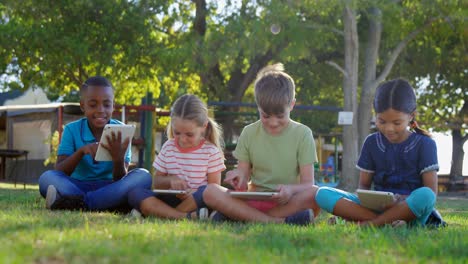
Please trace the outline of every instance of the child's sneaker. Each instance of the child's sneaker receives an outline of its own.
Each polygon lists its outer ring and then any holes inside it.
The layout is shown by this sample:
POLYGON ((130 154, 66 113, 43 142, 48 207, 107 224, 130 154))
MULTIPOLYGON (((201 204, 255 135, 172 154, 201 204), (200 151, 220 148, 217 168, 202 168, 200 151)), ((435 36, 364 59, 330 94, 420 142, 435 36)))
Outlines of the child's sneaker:
POLYGON ((296 213, 285 218, 285 223, 295 225, 306 225, 313 224, 314 222, 314 214, 312 209, 308 209, 296 213))
POLYGON ((132 217, 137 219, 141 219, 143 218, 143 214, 142 216, 141 212, 134 208, 134 209, 131 210, 130 215, 132 217))
POLYGON ((198 209, 194 211, 187 213, 187 219, 195 219, 191 217, 193 216, 192 215, 195 211, 198 220, 204 220, 208 219, 208 209, 203 207, 203 208, 198 209))
POLYGON ((49 185, 47 190, 46 199, 46 208, 52 210, 84 210, 86 209, 84 201, 83 196, 79 195, 70 195, 62 196, 53 185, 49 185))
POLYGON ((198 219, 201 220, 207 220, 209 217, 209 213, 207 208, 203 207, 203 208, 198 209, 197 214, 198 219))
POLYGON ((210 214, 209 219, 213 222, 223 222, 228 220, 228 218, 224 215, 218 211, 214 211, 210 214))

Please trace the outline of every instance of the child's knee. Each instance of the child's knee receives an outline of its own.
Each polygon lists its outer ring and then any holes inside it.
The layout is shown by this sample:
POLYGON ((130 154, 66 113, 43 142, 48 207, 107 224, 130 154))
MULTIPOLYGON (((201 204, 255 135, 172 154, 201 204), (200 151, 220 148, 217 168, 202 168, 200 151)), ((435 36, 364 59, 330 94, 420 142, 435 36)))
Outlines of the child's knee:
POLYGON ((315 200, 319 207, 330 213, 332 213, 335 205, 337 201, 338 200, 333 198, 336 196, 336 192, 333 188, 327 187, 320 187, 317 191, 316 193, 315 200))
POLYGON ((134 188, 128 192, 128 203, 132 208, 141 209, 140 206, 142 201, 150 197, 154 197, 154 193, 150 190, 142 188, 134 188))
POLYGON ((418 217, 420 217, 431 212, 435 205, 436 200, 436 196, 434 192, 430 188, 426 187, 422 187, 415 190, 410 194, 406 200, 407 204, 411 211, 418 217))
POLYGON ((150 189, 152 185, 152 178, 150 173, 146 169, 142 168, 136 168, 128 173, 129 178, 133 184, 131 184, 131 185, 147 189, 150 189))
POLYGON ((221 191, 220 186, 217 184, 215 184, 211 183, 207 185, 203 192, 202 197, 205 203, 209 206, 211 206, 213 202, 215 202, 221 191))
POLYGON ((44 197, 46 196, 47 189, 49 185, 55 185, 56 181, 57 171, 53 170, 47 170, 49 171, 45 171, 39 178, 38 181, 40 194, 44 197))

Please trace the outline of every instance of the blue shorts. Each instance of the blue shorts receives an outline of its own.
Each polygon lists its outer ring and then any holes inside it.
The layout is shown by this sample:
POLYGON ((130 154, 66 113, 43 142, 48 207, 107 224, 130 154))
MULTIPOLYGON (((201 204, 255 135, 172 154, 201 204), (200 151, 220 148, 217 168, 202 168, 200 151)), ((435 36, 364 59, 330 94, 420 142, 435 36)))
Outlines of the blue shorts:
MULTIPOLYGON (((180 199, 176 197, 178 196, 171 194, 156 194, 151 190, 139 188, 137 189, 132 189, 128 194, 128 203, 134 208, 140 210, 140 205, 142 201, 150 197, 155 197, 172 207, 176 207, 183 201, 180 199)), ((206 185, 199 187, 192 195, 197 205, 197 208, 207 207, 203 199, 203 193, 206 188, 206 185)))

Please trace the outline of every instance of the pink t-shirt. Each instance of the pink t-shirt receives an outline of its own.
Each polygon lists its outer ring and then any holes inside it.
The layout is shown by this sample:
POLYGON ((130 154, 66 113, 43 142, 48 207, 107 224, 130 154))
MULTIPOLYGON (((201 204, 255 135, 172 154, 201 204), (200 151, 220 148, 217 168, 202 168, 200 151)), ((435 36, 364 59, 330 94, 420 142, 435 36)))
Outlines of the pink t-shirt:
POLYGON ((226 169, 223 156, 221 150, 211 143, 207 141, 203 141, 196 147, 185 149, 180 148, 174 139, 166 141, 153 164, 154 168, 160 172, 170 175, 176 175, 181 179, 185 180, 191 189, 195 190, 199 187, 207 184, 207 174, 222 171, 226 169))

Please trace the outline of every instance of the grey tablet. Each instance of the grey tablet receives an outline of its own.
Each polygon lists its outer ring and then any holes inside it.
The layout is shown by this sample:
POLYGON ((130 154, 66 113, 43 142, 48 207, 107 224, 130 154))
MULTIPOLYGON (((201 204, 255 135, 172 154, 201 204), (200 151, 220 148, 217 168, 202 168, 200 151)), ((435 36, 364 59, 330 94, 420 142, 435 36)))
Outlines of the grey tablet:
POLYGON ((112 158, 110 154, 101 144, 103 143, 107 145, 107 136, 111 136, 113 132, 118 133, 116 132, 120 131, 122 135, 122 143, 126 138, 130 138, 130 142, 128 146, 129 148, 131 145, 131 141, 133 137, 135 130, 135 125, 110 124, 107 124, 104 128, 95 157, 96 162, 97 161, 112 161, 112 158))
POLYGON ((154 192, 158 194, 173 194, 175 195, 180 194, 184 194, 188 193, 184 190, 177 190, 161 189, 153 189, 153 193, 154 192))
POLYGON ((378 211, 382 211, 385 207, 394 203, 394 194, 390 192, 377 191, 369 190, 358 189, 357 191, 356 189, 357 194, 362 206, 363 206, 372 210, 378 211))
POLYGON ((277 192, 254 192, 230 191, 229 194, 233 197, 241 199, 254 200, 270 200, 274 194, 275 195, 279 193, 277 192))

